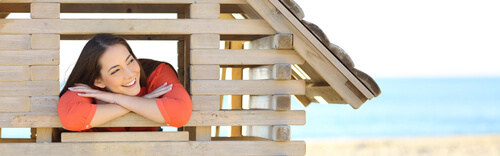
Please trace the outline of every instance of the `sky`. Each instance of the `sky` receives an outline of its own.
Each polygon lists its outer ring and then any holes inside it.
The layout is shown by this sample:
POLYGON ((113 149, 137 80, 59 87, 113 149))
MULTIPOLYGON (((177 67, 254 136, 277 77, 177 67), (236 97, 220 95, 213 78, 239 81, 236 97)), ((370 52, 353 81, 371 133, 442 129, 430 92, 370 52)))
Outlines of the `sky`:
POLYGON ((307 0, 295 0, 304 11, 306 20, 316 24, 323 30, 332 42, 340 46, 351 56, 356 68, 361 70, 376 78, 421 77, 500 77, 500 64, 497 60, 500 55, 500 13, 500 1, 488 0, 421 0, 417 1, 403 0, 307 0))

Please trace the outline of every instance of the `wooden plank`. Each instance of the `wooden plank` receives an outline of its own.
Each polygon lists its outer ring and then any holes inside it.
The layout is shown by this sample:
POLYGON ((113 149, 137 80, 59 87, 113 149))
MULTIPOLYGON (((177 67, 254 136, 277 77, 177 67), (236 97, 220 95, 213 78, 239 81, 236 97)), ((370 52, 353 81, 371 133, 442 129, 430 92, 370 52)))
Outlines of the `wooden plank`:
POLYGON ((86 4, 82 4, 63 3, 61 6, 61 13, 176 13, 185 12, 187 4, 100 4, 96 3, 92 4, 90 3, 86 4))
POLYGON ((191 80, 219 80, 220 78, 220 66, 218 65, 191 65, 191 80))
POLYGON ((280 111, 286 110, 290 110, 291 108, 291 99, 290 95, 250 95, 249 108, 250 109, 270 110, 282 110, 280 111))
POLYGON ((3 50, 0 50, 0 61, 0 65, 59 65, 59 51, 57 50, 25 50, 17 51, 11 50, 7 51, 3 50))
POLYGON ((240 136, 238 137, 212 137, 212 141, 269 141, 269 139, 265 138, 249 136, 240 136))
POLYGON ((191 47, 191 49, 219 49, 220 47, 220 35, 216 34, 193 34, 190 39, 191 47))
POLYGON ((306 149, 306 145, 304 141, 279 142, 267 141, 191 141, 187 142, 117 142, 95 143, 52 143, 36 144, 32 143, 6 144, 0 144, 0 149, 4 155, 71 155, 76 156, 80 155, 84 156, 93 155, 129 155, 133 156, 140 155, 162 155, 166 154, 181 155, 266 155, 305 155, 306 149))
MULTIPOLYGON (((368 100, 374 97, 374 96, 355 76, 335 57, 331 53, 320 41, 316 39, 314 35, 303 26, 301 22, 297 19, 290 12, 286 11, 287 9, 277 0, 270 0, 271 3, 279 10, 283 13, 282 15, 289 21, 291 25, 293 25, 296 30, 293 31, 298 31, 303 32, 299 36, 308 40, 310 44, 315 45, 310 47, 316 47, 319 52, 341 72, 368 100)), ((354 100, 353 98, 351 105, 354 108, 359 108, 364 101, 362 100, 354 100)), ((341 94, 343 93, 338 93, 341 94)))
POLYGON ((61 135, 61 141, 66 143, 71 142, 138 142, 145 141, 149 142, 154 141, 188 141, 189 137, 189 132, 88 132, 84 133, 76 132, 63 132, 61 135))
POLYGON ((196 126, 196 130, 195 128, 196 134, 195 132, 196 137, 196 141, 211 141, 211 126, 196 126))
POLYGON ((220 4, 216 3, 194 3, 190 5, 190 18, 195 19, 218 19, 220 14, 220 4))
POLYGON ((268 35, 277 33, 269 25, 266 21, 257 19, 241 20, 213 19, 183 19, 161 20, 131 20, 109 19, 100 20, 94 19, 85 20, 67 19, 62 20, 56 19, 32 19, 28 20, 24 19, 8 19, 4 20, 0 20, 0 33, 5 34, 24 34, 28 33, 33 34, 92 34, 105 32, 119 34, 229 34, 252 35, 268 35), (99 25, 99 27, 87 27, 90 25, 99 25))
POLYGON ((29 97, 0 97, 0 112, 29 112, 29 106, 30 104, 29 97))
MULTIPOLYGON (((11 35, 1 34, 0 37, 0 50, 25 50, 30 49, 30 35, 25 34, 19 35, 11 35)), ((2 26, 2 21, 4 20, 0 20, 0 26, 2 26)), ((0 27, 1 30, 3 28, 1 27, 0 27)))
POLYGON ((24 81, 20 82, 0 82, 0 96, 57 96, 59 93, 59 81, 24 81))
MULTIPOLYGON (((241 110, 242 108, 242 95, 230 95, 231 97, 231 110, 241 110)), ((242 80, 243 78, 242 68, 234 68, 234 66, 231 70, 231 74, 232 80, 242 80)), ((238 136, 242 136, 242 126, 231 126, 231 131, 230 135, 231 137, 238 136)))
POLYGON ((293 49, 293 35, 291 34, 279 33, 281 34, 277 34, 270 36, 269 36, 254 40, 250 42, 250 49, 275 49, 282 50, 293 49))
POLYGON ((309 98, 307 96, 303 95, 292 95, 305 107, 307 107, 311 102, 309 98))
POLYGON ((33 34, 31 37, 31 49, 35 50, 38 49, 59 49, 60 47, 60 35, 58 34, 33 34))
POLYGON ((0 66, 0 73, 2 73, 0 76, 0 81, 28 81, 29 79, 29 66, 0 66))
POLYGON ((178 74, 178 78, 181 84, 183 84, 183 86, 185 86, 184 75, 185 75, 184 58, 184 47, 185 42, 183 40, 179 40, 177 43, 177 47, 178 61, 178 71, 177 69, 178 74))
POLYGON ((191 93, 194 95, 263 95, 282 94, 301 95, 305 95, 305 82, 302 80, 283 80, 279 81, 269 80, 191 80, 191 93))
POLYGON ((30 97, 30 111, 33 112, 57 112, 57 109, 59 98, 58 96, 34 96, 30 97))
POLYGON ((251 136, 265 138, 275 141, 282 142, 286 141, 290 141, 291 135, 290 130, 291 130, 290 126, 286 125, 275 125, 271 126, 249 126, 248 130, 247 131, 247 136, 251 136))
MULTIPOLYGON (((193 111, 190 121, 184 126, 225 126, 248 125, 305 125, 305 111, 301 110, 283 111, 253 110, 249 111, 237 110, 239 111, 193 111)), ((53 112, 51 113, 0 113, 0 127, 62 127, 57 112, 53 112)), ((99 126, 100 127, 147 127, 166 126, 163 124, 154 122, 134 113, 128 113, 128 114, 99 126)))
POLYGON ((193 106, 193 110, 198 111, 198 110, 209 111, 215 111, 220 110, 219 102, 220 100, 220 96, 216 95, 192 95, 191 97, 193 106))
POLYGON ((330 86, 324 86, 313 85, 306 87, 306 96, 311 98, 308 99, 312 102, 315 102, 320 103, 314 99, 314 96, 321 96, 326 102, 331 103, 342 104, 346 104, 346 101, 330 86))
POLYGON ((50 128, 37 128, 36 131, 36 141, 37 143, 52 142, 52 130, 54 129, 50 128))
POLYGON ((31 14, 30 14, 32 19, 59 19, 60 11, 60 3, 31 3, 31 14))
POLYGON ((6 143, 33 143, 37 141, 34 139, 13 139, 5 138, 7 139, 3 138, 5 139, 0 139, 0 143, 3 143, 1 144, 6 143))
POLYGON ((201 3, 211 3, 232 4, 247 4, 246 0, 139 0, 141 1, 133 0, 3 0, 0 2, 5 3, 21 3, 42 2, 49 2, 70 3, 95 3, 99 4, 103 3, 116 4, 134 4, 138 3, 149 4, 180 4, 201 3))
POLYGON ((289 64, 273 64, 275 65, 260 66, 256 67, 252 67, 248 70, 250 70, 249 78, 251 79, 258 80, 256 79, 263 80, 290 80, 291 78, 291 65, 289 64))
POLYGON ((30 4, 28 3, 3 3, 3 1, 2 0, 2 5, 0 5, 0 14, 3 13, 29 13, 30 11, 30 4))
POLYGON ((59 80, 59 66, 32 66, 30 67, 31 75, 31 80, 34 81, 40 81, 55 80, 59 80))
POLYGON ((293 50, 192 50, 191 53, 192 57, 191 60, 192 64, 209 64, 232 65, 253 65, 276 64, 281 64, 279 63, 288 64, 302 64, 306 61, 293 50))
POLYGON ((10 15, 10 13, 0 13, 0 19, 4 19, 10 15))
POLYGON ((238 6, 243 12, 246 18, 251 19, 262 19, 262 18, 250 5, 246 4, 238 4, 238 6))

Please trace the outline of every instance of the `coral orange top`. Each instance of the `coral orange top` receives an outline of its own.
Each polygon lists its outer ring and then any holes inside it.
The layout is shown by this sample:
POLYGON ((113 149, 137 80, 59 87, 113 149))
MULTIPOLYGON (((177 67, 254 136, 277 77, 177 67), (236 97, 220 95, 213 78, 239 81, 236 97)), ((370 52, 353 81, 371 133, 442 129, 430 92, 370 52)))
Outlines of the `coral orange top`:
MULTIPOLYGON (((141 87, 141 91, 137 96, 142 97, 142 96, 151 92, 166 82, 169 84, 173 84, 171 91, 165 94, 156 100, 157 105, 165 121, 165 125, 175 127, 181 127, 189 121, 192 110, 192 103, 189 95, 177 78, 175 71, 166 64, 162 63, 149 75, 146 86, 141 87)), ((77 92, 75 92, 68 90, 61 97, 58 104, 58 109, 59 117, 64 128, 73 131, 156 131, 158 127, 108 127, 92 128, 90 124, 96 111, 96 104, 93 104, 93 98, 77 96, 77 92)))

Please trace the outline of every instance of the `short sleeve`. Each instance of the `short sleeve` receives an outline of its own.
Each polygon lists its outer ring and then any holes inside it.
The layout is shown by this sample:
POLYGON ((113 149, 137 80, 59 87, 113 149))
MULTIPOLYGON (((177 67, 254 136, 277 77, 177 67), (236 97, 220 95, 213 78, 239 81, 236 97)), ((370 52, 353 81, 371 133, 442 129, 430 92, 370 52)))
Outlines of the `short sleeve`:
POLYGON ((77 96, 77 92, 69 91, 69 90, 63 94, 60 99, 58 105, 58 112, 61 123, 64 128, 68 130, 75 131, 79 131, 91 128, 90 123, 92 120, 96 111, 96 105, 91 102, 93 102, 92 98, 77 96))

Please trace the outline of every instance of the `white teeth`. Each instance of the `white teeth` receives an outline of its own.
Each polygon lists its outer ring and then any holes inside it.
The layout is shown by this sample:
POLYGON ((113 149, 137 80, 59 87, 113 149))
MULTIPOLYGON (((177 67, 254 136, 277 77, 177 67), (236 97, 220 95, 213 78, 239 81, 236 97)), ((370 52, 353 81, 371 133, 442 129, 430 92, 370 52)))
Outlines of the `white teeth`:
POLYGON ((134 80, 127 84, 123 85, 123 86, 127 87, 133 85, 135 82, 135 78, 134 80))

